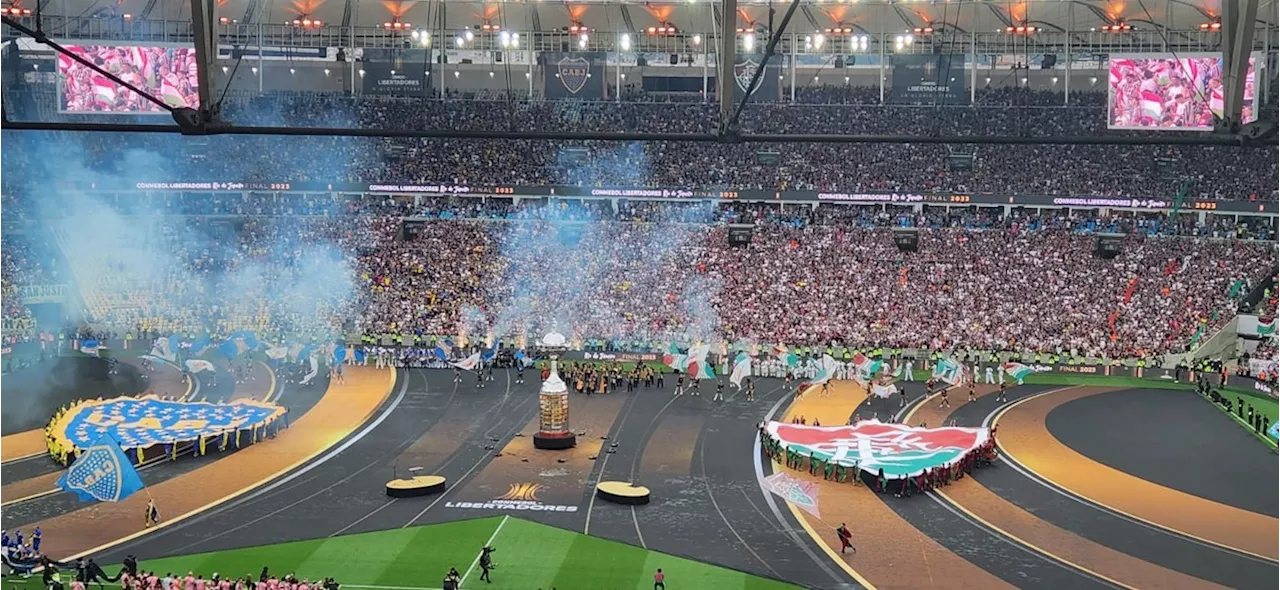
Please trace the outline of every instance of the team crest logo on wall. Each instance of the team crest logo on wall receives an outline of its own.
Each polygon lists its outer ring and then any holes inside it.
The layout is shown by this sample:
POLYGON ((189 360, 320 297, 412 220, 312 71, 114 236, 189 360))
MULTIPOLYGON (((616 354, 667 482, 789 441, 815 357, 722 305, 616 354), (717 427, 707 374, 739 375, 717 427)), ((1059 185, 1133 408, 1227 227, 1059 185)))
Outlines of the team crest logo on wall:
POLYGON ((759 63, 749 59, 736 65, 734 70, 736 83, 741 91, 747 94, 752 94, 759 89, 759 84, 753 89, 748 89, 759 67, 759 63))
POLYGON ((925 62, 922 67, 925 77, 932 77, 935 75, 938 65, 935 60, 930 59, 930 60, 925 62))
POLYGON ((571 58, 565 57, 557 63, 559 80, 571 94, 577 94, 584 88, 590 75, 591 66, 589 61, 582 57, 571 58))

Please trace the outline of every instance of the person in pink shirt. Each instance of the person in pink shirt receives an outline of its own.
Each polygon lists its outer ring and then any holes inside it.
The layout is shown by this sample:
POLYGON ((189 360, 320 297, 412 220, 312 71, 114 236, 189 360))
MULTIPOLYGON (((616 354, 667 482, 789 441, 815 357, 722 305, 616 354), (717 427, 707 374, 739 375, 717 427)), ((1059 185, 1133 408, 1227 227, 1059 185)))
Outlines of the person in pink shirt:
POLYGON ((147 588, 150 590, 160 590, 160 578, 153 572, 149 572, 147 576, 147 588))
POLYGON ((201 575, 197 575, 194 582, 195 586, 195 590, 206 590, 206 582, 203 578, 202 573, 201 575))
POLYGON ((232 586, 231 582, 225 578, 219 580, 218 585, 218 590, 231 590, 232 586))
POLYGON ((255 586, 255 590, 268 590, 268 583, 264 580, 259 580, 255 586))
POLYGON ((119 578, 122 590, 129 590, 131 587, 130 576, 127 571, 121 571, 119 578))
POLYGON ((307 579, 303 579, 297 586, 297 590, 310 590, 310 585, 307 579))
POLYGON ((77 580, 73 580, 71 584, 71 590, 85 590, 85 584, 77 580))
POLYGON ((183 579, 183 590, 196 590, 195 585, 195 577, 190 570, 187 575, 183 579))
POLYGON ((267 590, 278 590, 279 586, 279 580, 275 576, 271 576, 267 581, 267 590))

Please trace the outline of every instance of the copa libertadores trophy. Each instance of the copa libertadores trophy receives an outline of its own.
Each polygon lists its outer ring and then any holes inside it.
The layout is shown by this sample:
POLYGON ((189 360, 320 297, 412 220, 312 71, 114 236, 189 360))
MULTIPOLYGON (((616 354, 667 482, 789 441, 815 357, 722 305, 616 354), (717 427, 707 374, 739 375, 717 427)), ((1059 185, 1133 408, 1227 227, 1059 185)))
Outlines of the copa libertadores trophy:
POLYGON ((567 386, 558 375, 558 359, 566 349, 566 339, 562 334, 551 332, 538 341, 538 346, 549 359, 550 364, 548 377, 543 381, 539 394, 539 430, 533 437, 534 447, 538 449, 557 450, 572 448, 576 443, 576 435, 570 430, 569 417, 569 398, 567 386))

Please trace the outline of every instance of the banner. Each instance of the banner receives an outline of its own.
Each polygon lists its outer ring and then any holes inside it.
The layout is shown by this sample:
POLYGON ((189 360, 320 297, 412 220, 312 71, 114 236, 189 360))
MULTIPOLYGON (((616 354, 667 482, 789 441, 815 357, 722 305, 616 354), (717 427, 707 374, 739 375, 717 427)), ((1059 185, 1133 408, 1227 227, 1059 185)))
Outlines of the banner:
POLYGON ((989 439, 989 429, 949 427, 939 428, 923 428, 866 420, 851 426, 821 427, 770 422, 766 426, 767 433, 785 448, 809 457, 847 467, 856 467, 869 474, 877 475, 882 469, 885 479, 898 479, 917 476, 927 469, 952 466, 967 454, 986 444, 989 439))
POLYGON ((74 492, 81 501, 120 502, 145 487, 136 470, 115 439, 108 433, 103 432, 94 444, 86 448, 64 474, 55 483, 60 490, 74 492))
POLYGON ((968 77, 965 71, 965 62, 966 56, 949 54, 945 55, 902 55, 894 56, 891 76, 892 84, 886 100, 891 104, 969 104, 968 77))
POLYGON ((544 95, 549 99, 562 98, 605 99, 605 54, 601 52, 583 52, 577 53, 547 52, 542 54, 544 78, 544 95))
POLYGON ((819 488, 816 482, 798 479, 784 472, 778 472, 763 479, 766 489, 818 518, 821 518, 818 508, 818 500, 819 488))
POLYGON ((422 62, 371 62, 367 61, 362 64, 362 88, 364 93, 371 94, 409 96, 425 96, 428 91, 426 71, 430 66, 422 62))
POLYGON ((734 66, 735 88, 735 102, 740 100, 750 92, 750 102, 777 102, 781 97, 781 85, 779 80, 782 70, 780 66, 781 57, 776 57, 770 60, 765 72, 761 75, 754 88, 749 88, 752 78, 764 62, 763 55, 738 56, 734 66))

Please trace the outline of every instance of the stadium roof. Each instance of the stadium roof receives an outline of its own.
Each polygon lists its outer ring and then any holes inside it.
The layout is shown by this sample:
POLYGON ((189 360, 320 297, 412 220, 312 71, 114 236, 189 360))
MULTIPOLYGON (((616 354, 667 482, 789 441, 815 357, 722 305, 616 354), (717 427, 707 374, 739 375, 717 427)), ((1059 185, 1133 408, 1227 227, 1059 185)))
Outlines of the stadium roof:
MULTIPOLYGON (((555 31, 575 24, 603 32, 642 31, 651 26, 672 25, 683 32, 711 32, 719 19, 720 3, 706 0, 676 0, 658 3, 641 0, 512 0, 488 2, 461 0, 295 0, 289 1, 219 0, 218 16, 242 23, 285 23, 305 17, 333 25, 379 26, 397 20, 421 28, 440 29, 438 6, 444 4, 444 29, 489 25, 512 31, 555 31)), ((866 33, 892 33, 929 26, 962 32, 998 32, 1011 25, 1027 24, 1048 30, 1082 31, 1122 22, 1144 30, 1194 30, 1215 20, 1224 0, 805 0, 791 28, 800 34, 835 27, 850 27, 866 33)), ((190 20, 190 0, 68 0, 48 4, 44 9, 72 16, 120 16, 127 13, 132 19, 190 20)), ((768 22, 768 0, 739 0, 739 26, 768 22)), ((1258 16, 1261 22, 1276 23, 1276 2, 1262 1, 1258 16)), ((777 9, 785 8, 789 0, 773 0, 777 9)))

